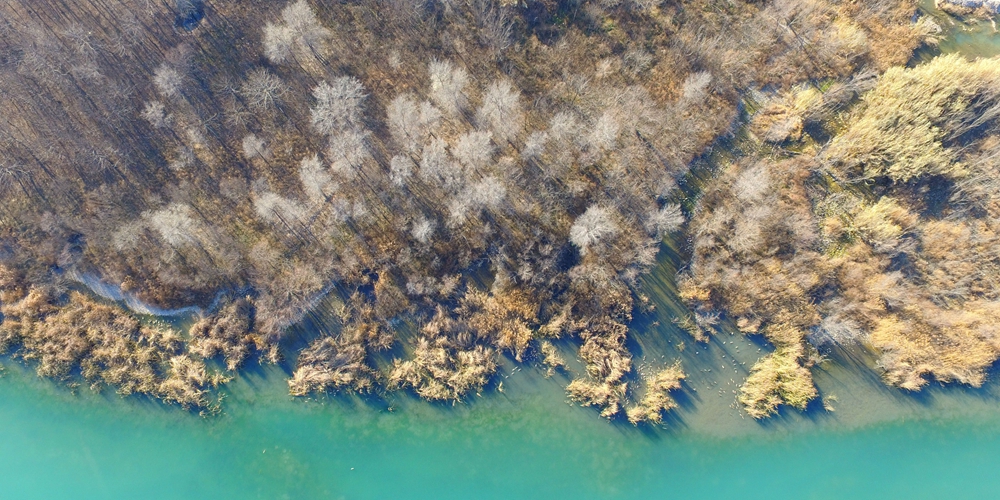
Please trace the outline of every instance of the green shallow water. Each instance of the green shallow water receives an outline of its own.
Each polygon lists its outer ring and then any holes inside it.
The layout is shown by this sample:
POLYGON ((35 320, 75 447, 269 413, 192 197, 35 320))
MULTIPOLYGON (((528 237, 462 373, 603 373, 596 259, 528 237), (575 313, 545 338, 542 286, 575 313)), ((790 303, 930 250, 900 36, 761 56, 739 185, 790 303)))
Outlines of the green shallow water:
POLYGON ((920 420, 901 418, 860 427, 805 418, 798 424, 780 420, 766 428, 750 423, 758 431, 722 437, 691 430, 643 431, 602 421, 593 414, 538 395, 490 397, 456 409, 413 403, 392 413, 350 401, 332 400, 322 403, 290 402, 270 376, 238 382, 226 415, 205 420, 153 404, 87 394, 72 396, 22 371, 10 370, 0 384, 0 497, 13 499, 196 498, 703 498, 956 498, 991 497, 1000 492, 1000 478, 992 472, 1000 452, 1000 419, 981 411, 973 415, 943 413, 933 403, 920 420))

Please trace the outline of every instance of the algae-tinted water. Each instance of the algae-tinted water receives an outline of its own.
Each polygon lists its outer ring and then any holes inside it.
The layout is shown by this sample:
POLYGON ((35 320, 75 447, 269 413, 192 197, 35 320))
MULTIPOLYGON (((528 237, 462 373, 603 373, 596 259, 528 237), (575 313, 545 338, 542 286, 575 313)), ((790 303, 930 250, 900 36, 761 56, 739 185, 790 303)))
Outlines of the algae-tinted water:
POLYGON ((391 412, 336 399, 322 404, 287 401, 280 386, 265 376, 241 381, 229 403, 230 413, 207 421, 155 405, 89 395, 72 396, 19 370, 10 370, 0 384, 0 496, 13 499, 198 498, 899 498, 956 498, 991 497, 1000 491, 1000 478, 991 472, 1000 448, 1000 420, 977 411, 975 415, 937 415, 936 405, 923 411, 933 416, 922 420, 896 418, 881 424, 856 427, 829 422, 783 422, 741 435, 716 436, 690 430, 645 432, 601 421, 594 414, 572 408, 551 397, 549 386, 537 387, 536 395, 492 396, 455 409, 414 403, 391 412))

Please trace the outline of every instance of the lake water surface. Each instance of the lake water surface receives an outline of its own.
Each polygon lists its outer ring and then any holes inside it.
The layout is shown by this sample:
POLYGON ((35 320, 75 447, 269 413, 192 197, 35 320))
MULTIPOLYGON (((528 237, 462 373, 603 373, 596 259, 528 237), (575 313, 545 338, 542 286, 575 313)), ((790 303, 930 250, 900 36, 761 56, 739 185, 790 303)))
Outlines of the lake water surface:
MULTIPOLYGON (((730 436, 708 433, 677 423, 666 430, 645 431, 600 420, 595 414, 562 403, 557 384, 515 388, 454 408, 414 403, 391 412, 341 400, 314 403, 288 400, 277 374, 261 374, 237 382, 224 415, 204 420, 160 405, 87 394, 74 395, 10 367, 0 386, 0 496, 13 499, 196 498, 928 498, 993 497, 1000 489, 1000 478, 993 471, 1000 448, 1000 423, 994 398, 970 394, 943 402, 915 402, 916 407, 879 422, 857 424, 827 416, 787 417, 763 426, 753 423, 730 436), (952 405, 964 396, 973 405, 952 405)), ((854 411, 840 408, 832 416, 854 411)))

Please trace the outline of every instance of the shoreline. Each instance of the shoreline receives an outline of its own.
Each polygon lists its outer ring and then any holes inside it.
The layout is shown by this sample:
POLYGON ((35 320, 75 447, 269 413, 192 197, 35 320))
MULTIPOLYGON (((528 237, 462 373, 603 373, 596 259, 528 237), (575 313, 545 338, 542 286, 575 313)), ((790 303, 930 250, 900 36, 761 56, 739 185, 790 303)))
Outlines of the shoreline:
MULTIPOLYGON (((16 371, 0 379, 0 394, 8 403, 0 412, 0 437, 12 445, 0 450, 0 465, 16 475, 9 492, 51 496, 71 484, 81 498, 130 495, 141 490, 164 499, 186 493, 201 498, 295 495, 299 497, 342 495, 353 498, 455 494, 483 498, 542 498, 566 490, 581 498, 615 498, 674 491, 693 496, 737 494, 750 499, 781 492, 827 497, 854 491, 860 497, 907 491, 905 487, 920 484, 924 493, 938 490, 941 478, 960 475, 1000 438, 1000 418, 983 404, 963 411, 944 411, 940 401, 930 410, 854 426, 805 419, 800 423, 776 421, 753 432, 706 434, 693 425, 663 431, 608 423, 544 397, 523 394, 515 383, 508 392, 462 407, 430 404, 411 398, 394 412, 376 411, 350 398, 330 398, 317 402, 293 402, 264 374, 241 381, 227 413, 209 420, 193 419, 154 403, 86 395, 72 396, 50 383, 16 371), (37 457, 56 453, 63 457, 58 481, 48 481, 41 491, 29 479, 41 471, 37 457), (884 483, 889 470, 909 483, 884 483), (36 418, 16 427, 9 424, 31 416, 36 418), (898 475, 906 471, 927 471, 919 476, 898 475), (849 485, 836 480, 853 477, 849 485)), ((944 482, 949 484, 988 485, 988 481, 944 482)))

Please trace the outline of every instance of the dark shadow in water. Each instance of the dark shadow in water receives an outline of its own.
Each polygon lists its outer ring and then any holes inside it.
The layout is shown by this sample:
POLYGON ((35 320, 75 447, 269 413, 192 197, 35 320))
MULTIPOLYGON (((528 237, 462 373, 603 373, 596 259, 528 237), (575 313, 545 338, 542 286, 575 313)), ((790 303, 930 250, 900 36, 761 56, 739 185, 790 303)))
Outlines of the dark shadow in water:
POLYGON ((827 348, 828 358, 856 376, 861 376, 865 383, 864 390, 873 391, 892 397, 897 403, 906 404, 915 404, 925 407, 931 406, 934 401, 934 396, 926 390, 917 392, 907 391, 889 386, 885 382, 881 374, 875 366, 877 357, 870 351, 861 345, 836 345, 827 348))
MULTIPOLYGON (((860 376, 865 385, 857 390, 872 391, 891 398, 895 403, 905 406, 916 406, 924 410, 932 408, 938 401, 941 396, 961 394, 988 402, 1000 402, 1000 365, 993 363, 987 370, 985 383, 979 388, 963 384, 955 383, 945 384, 932 380, 919 391, 910 391, 889 386, 885 383, 881 373, 876 367, 877 355, 865 347, 858 345, 824 345, 822 350, 832 363, 836 364, 839 370, 849 372, 856 377, 860 376)), ((825 383, 836 382, 838 377, 833 376, 825 383)), ((813 370, 825 370, 822 364, 813 370)), ((843 385, 842 388, 849 390, 851 386, 843 385)))
MULTIPOLYGON (((260 357, 249 357, 240 368, 233 374, 234 378, 239 380, 255 390, 261 389, 262 385, 257 381, 266 381, 269 375, 260 357)), ((217 368, 224 368, 224 361, 221 355, 212 360, 217 368)), ((227 385, 223 385, 219 392, 225 391, 227 385)), ((286 369, 282 367, 283 373, 286 369)))
POLYGON ((682 417, 674 411, 664 412, 662 422, 658 424, 645 423, 637 425, 632 425, 625 418, 617 420, 611 423, 622 429, 623 434, 632 435, 638 434, 650 441, 661 441, 665 439, 680 437, 688 428, 682 417))
MULTIPOLYGON (((686 381, 682 380, 680 389, 670 392, 670 395, 674 400, 677 405, 676 409, 683 410, 694 411, 697 407, 697 403, 701 401, 701 397, 697 392, 692 390, 694 388, 686 381)), ((672 410, 671 414, 677 413, 672 410)))

